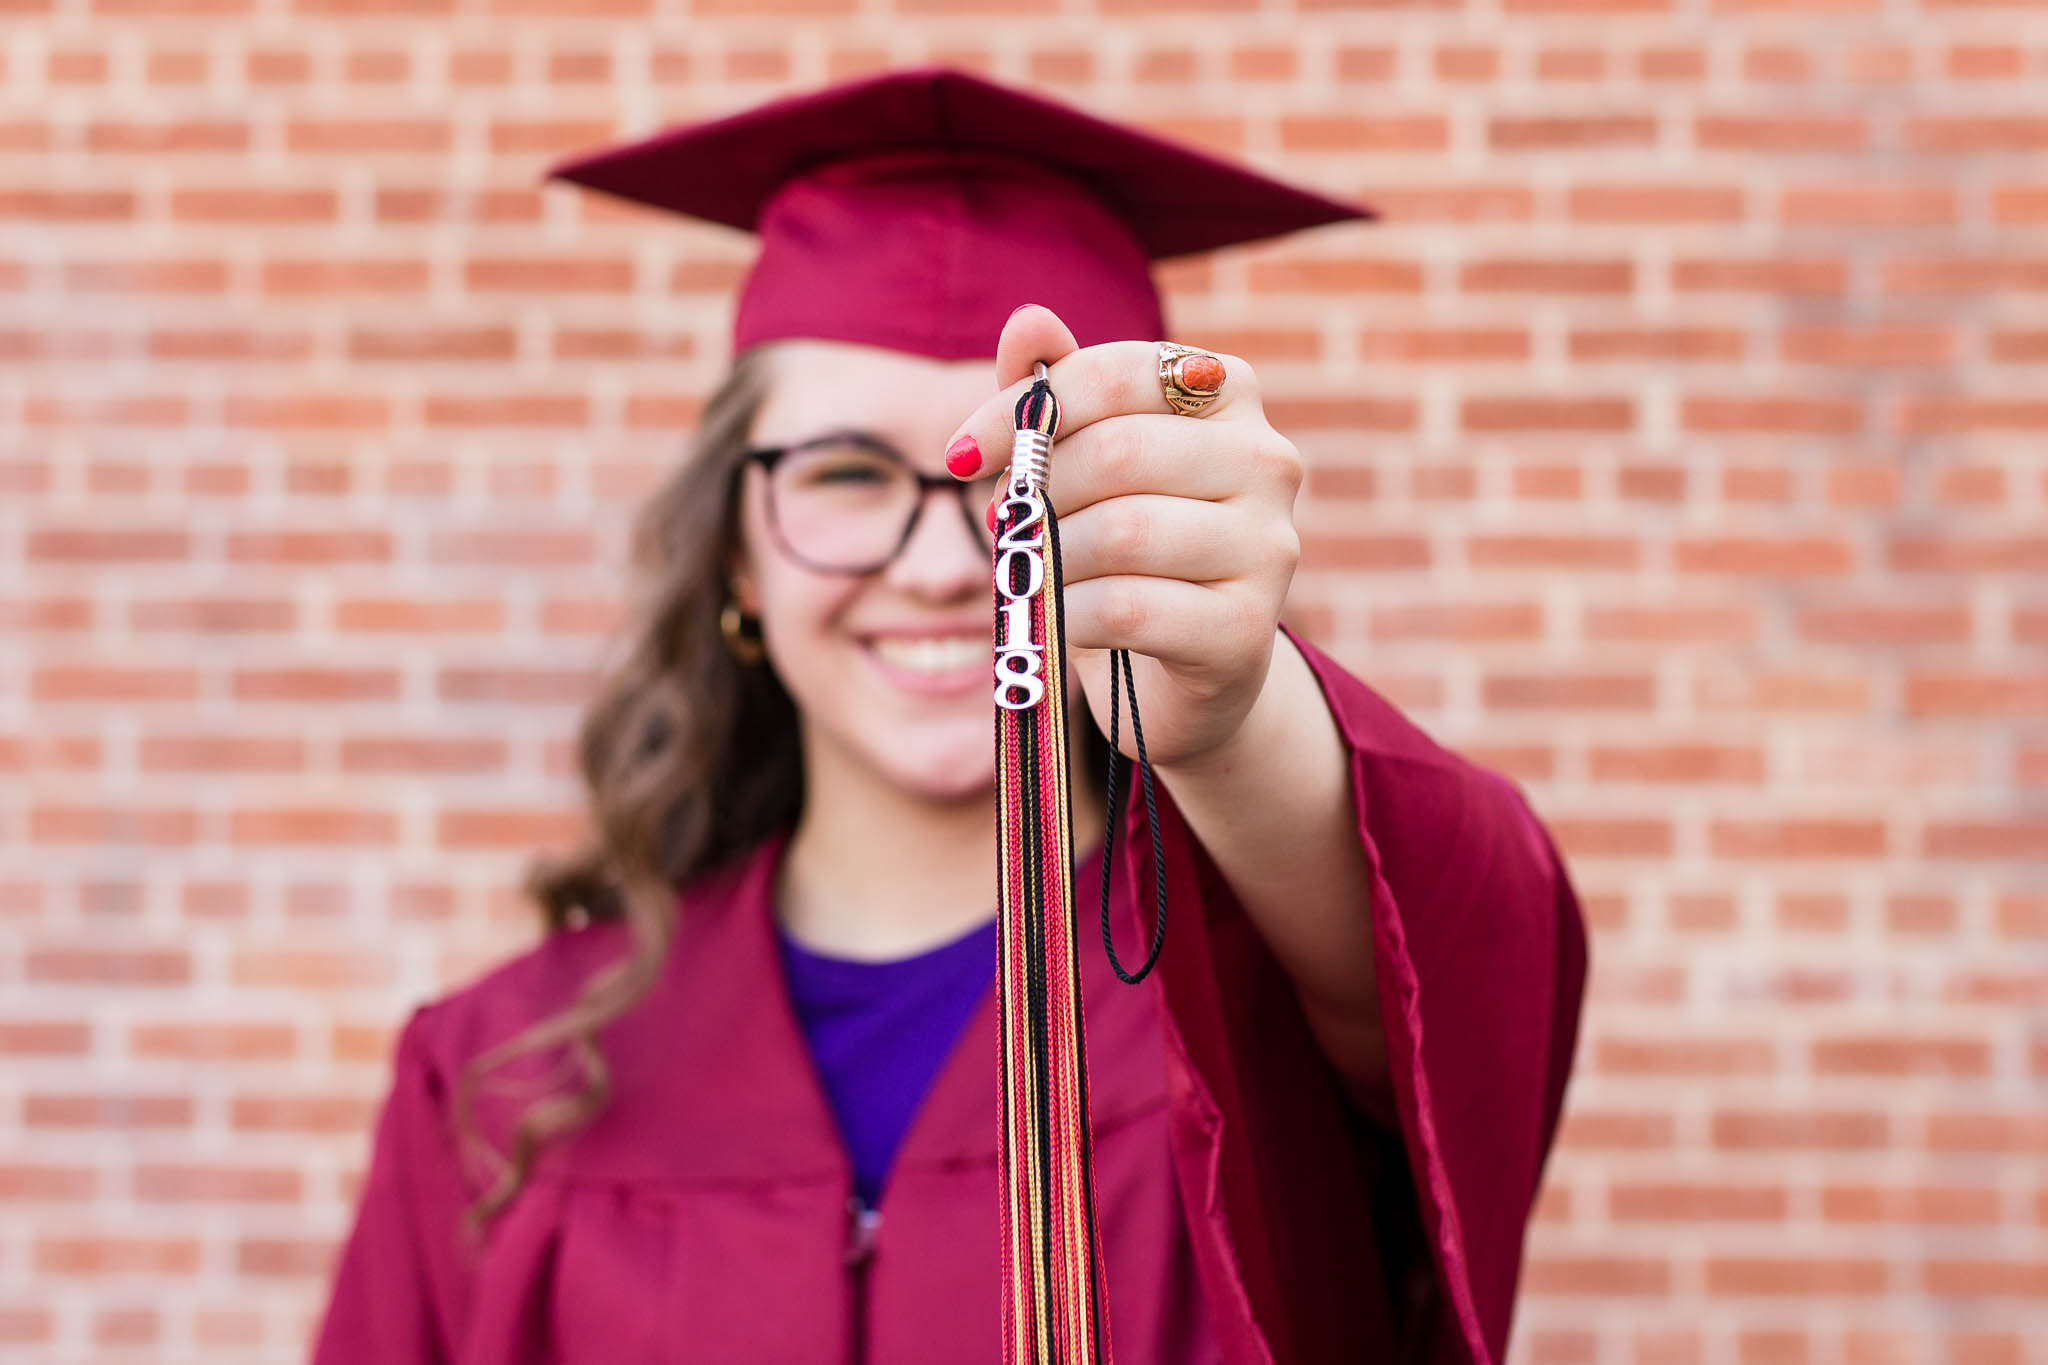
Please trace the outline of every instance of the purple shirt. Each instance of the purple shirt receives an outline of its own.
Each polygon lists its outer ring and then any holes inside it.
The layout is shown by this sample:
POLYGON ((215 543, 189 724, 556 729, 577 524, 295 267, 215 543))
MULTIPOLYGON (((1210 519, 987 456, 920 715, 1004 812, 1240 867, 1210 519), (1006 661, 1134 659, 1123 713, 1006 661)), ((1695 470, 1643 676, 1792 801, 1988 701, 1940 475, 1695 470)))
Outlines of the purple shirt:
POLYGON ((864 1204, 874 1207, 897 1148, 934 1077, 994 979, 998 920, 993 917, 964 936, 905 959, 871 962, 822 955, 802 947, 777 926, 783 969, 797 1017, 852 1161, 856 1191, 864 1204))

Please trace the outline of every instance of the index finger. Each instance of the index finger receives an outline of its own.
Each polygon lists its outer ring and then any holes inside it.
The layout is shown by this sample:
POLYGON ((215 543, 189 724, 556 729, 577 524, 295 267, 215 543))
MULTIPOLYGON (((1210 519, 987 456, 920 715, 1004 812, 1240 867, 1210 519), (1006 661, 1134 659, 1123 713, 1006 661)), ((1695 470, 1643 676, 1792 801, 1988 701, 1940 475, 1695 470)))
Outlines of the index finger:
MULTIPOLYGON (((1060 423, 1055 440, 1108 417, 1129 414, 1175 415, 1159 377, 1158 342, 1117 340, 1079 349, 1047 365, 1047 380, 1060 406, 1060 423)), ((954 440, 971 435, 983 456, 978 468, 954 474, 962 479, 987 476, 1008 465, 1016 427, 1016 407, 1035 379, 1028 372, 977 407, 975 413, 955 431, 954 440)), ((1220 394, 1198 420, 1215 420, 1229 412, 1234 396, 1241 407, 1251 383, 1246 363, 1219 353, 1226 375, 1220 394)))
MULTIPOLYGON (((1055 438, 1111 415, 1173 412, 1159 383, 1158 342, 1127 340, 1080 347, 1073 332, 1052 308, 1028 303, 1014 310, 1001 329, 996 346, 996 381, 1000 389, 948 438, 949 470, 962 479, 981 477, 1000 470, 1009 463, 1019 398, 1032 386, 1035 361, 1048 366, 1048 382, 1062 410, 1055 438), (981 454, 978 465, 955 465, 950 455, 964 435, 972 437, 981 454)), ((1204 416, 1211 416, 1252 391, 1254 383, 1247 363, 1218 355, 1227 372, 1222 393, 1204 416)))

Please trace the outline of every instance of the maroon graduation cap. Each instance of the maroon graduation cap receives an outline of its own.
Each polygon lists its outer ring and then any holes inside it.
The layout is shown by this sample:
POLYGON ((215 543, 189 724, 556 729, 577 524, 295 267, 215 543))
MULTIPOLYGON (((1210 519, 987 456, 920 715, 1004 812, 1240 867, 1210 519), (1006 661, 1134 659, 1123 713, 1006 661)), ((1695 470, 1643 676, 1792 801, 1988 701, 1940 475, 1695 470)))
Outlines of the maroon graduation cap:
POLYGON ((548 174, 636 201, 760 234, 762 248, 742 288, 735 313, 733 350, 785 335, 854 341, 948 359, 987 357, 1013 308, 1034 301, 1056 310, 1083 346, 1110 340, 1163 339, 1167 333, 1147 262, 1379 213, 1286 184, 1179 144, 959 70, 934 66, 866 77, 568 159, 548 174))

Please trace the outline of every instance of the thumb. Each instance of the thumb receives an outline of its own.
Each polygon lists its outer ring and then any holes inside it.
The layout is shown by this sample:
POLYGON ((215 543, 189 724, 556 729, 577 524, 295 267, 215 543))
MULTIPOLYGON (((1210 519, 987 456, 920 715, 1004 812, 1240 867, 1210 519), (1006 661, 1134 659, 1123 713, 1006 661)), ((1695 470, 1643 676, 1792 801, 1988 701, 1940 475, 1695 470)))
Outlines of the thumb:
POLYGON ((1049 365, 1080 348, 1075 337, 1058 315, 1049 308, 1039 304, 1026 304, 1014 312, 1006 322, 998 340, 996 355, 996 387, 1000 390, 1032 376, 1035 362, 1042 361, 1049 365))
POLYGON ((1044 361, 1048 366, 1079 349, 1073 334, 1053 311, 1041 305, 1027 304, 1011 313, 998 338, 996 359, 996 389, 954 433, 946 448, 948 470, 961 479, 991 475, 1006 465, 1010 455, 1016 405, 1034 373, 1034 362, 1044 361))

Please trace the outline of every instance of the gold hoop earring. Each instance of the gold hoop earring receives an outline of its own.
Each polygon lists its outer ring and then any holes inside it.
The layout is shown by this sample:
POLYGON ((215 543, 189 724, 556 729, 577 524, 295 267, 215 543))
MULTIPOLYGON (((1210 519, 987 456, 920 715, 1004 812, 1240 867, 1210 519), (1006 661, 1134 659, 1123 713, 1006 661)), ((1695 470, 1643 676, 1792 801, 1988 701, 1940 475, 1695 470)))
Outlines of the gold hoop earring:
POLYGON ((757 665, 765 659, 765 649, 761 636, 759 618, 743 612, 737 602, 729 600, 722 609, 719 620, 721 633, 730 652, 745 665, 757 665))

